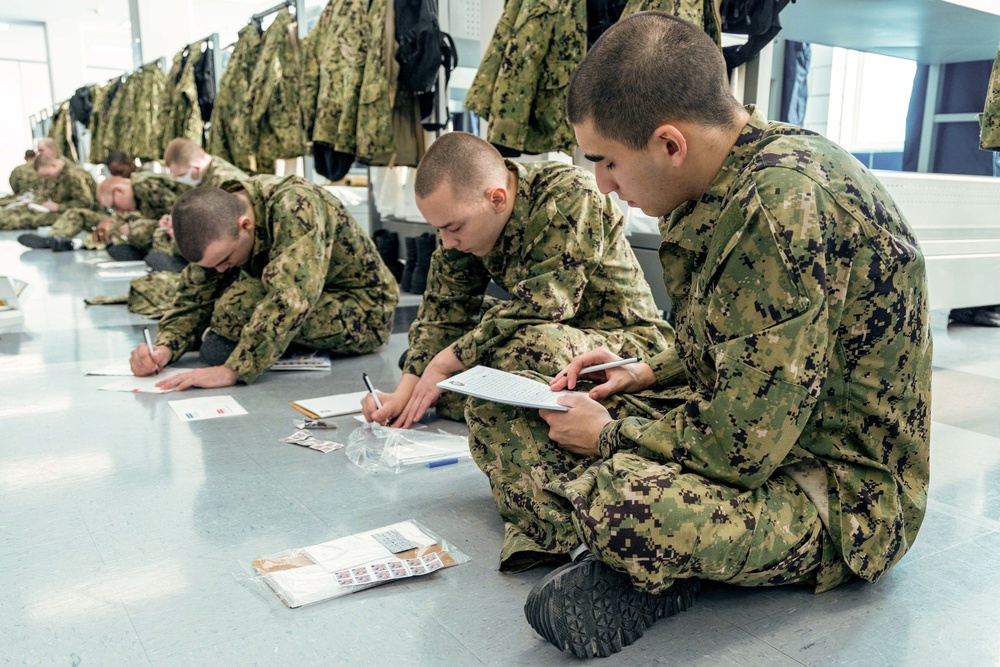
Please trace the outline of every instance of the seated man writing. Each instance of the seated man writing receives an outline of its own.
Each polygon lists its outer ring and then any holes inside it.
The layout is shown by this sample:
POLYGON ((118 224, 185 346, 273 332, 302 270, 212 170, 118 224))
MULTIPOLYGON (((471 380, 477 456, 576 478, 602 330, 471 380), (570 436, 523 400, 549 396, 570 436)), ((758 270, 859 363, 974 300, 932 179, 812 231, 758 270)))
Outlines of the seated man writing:
MULTIPOLYGON (((569 410, 535 412, 477 400, 469 401, 470 446, 476 462, 488 476, 499 511, 507 523, 500 569, 508 570, 532 555, 575 559, 542 579, 528 597, 524 612, 530 625, 551 644, 582 657, 606 656, 637 640, 655 620, 690 606, 700 578, 752 587, 798 584, 822 593, 854 577, 877 583, 914 544, 927 503, 931 383, 931 336, 924 260, 911 229, 884 186, 850 154, 816 133, 766 119, 756 108, 741 106, 730 92, 722 53, 702 29, 664 14, 644 11, 616 23, 590 49, 570 82, 566 106, 580 146, 595 166, 598 186, 662 220, 660 253, 677 323, 676 345, 651 360, 584 377, 597 384, 559 399, 569 410)), ((552 381, 552 389, 576 389, 581 368, 618 358, 606 349, 583 354, 552 381)))
POLYGON ((120 214, 99 224, 94 233, 97 242, 107 242, 107 252, 116 260, 142 260, 153 247, 154 233, 159 227, 161 218, 169 213, 177 197, 190 188, 169 176, 143 171, 135 171, 128 177, 110 176, 98 186, 97 195, 101 205, 120 214))
MULTIPOLYGON (((95 206, 95 183, 93 177, 84 169, 59 156, 43 153, 35 158, 33 165, 35 171, 42 182, 41 192, 37 193, 33 204, 39 205, 47 211, 43 213, 23 205, 8 209, 0 209, 0 229, 12 230, 51 225, 67 210, 77 208, 91 208, 95 206)), ((19 236, 20 243, 29 247, 34 247, 27 238, 28 234, 19 236)))
POLYGON ((179 197, 171 213, 175 237, 183 256, 191 263, 183 270, 173 309, 161 320, 152 355, 145 344, 137 347, 130 356, 133 373, 147 377, 175 360, 201 340, 200 357, 208 366, 161 381, 162 388, 217 387, 253 382, 293 344, 338 355, 352 355, 370 352, 388 341, 399 292, 395 281, 373 244, 334 195, 298 177, 259 176, 226 183, 223 188, 197 188, 179 197))
POLYGON ((443 245, 435 251, 422 304, 409 330, 409 347, 403 366, 404 375, 392 394, 380 394, 381 410, 368 395, 363 403, 366 419, 407 428, 440 398, 439 414, 461 420, 465 401, 456 394, 441 395, 436 383, 474 365, 510 370, 528 369, 553 375, 577 355, 600 345, 627 356, 648 357, 669 348, 673 334, 669 326, 658 317, 649 286, 624 235, 622 213, 597 187, 592 174, 578 167, 552 162, 521 164, 505 161, 493 146, 470 133, 451 132, 434 141, 418 167, 415 183, 416 203, 429 224, 437 229, 443 245), (484 295, 491 279, 511 296, 502 301, 484 295))

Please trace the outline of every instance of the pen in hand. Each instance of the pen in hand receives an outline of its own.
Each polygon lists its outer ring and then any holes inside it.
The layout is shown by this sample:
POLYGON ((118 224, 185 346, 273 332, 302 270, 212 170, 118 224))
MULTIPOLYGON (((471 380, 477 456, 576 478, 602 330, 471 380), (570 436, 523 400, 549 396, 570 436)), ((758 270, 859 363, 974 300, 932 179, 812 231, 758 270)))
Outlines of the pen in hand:
POLYGON ((376 405, 377 409, 381 410, 383 406, 382 405, 378 397, 367 373, 363 373, 363 378, 364 382, 376 405))
POLYGON ((144 339, 149 351, 151 358, 154 362, 155 374, 158 374, 159 370, 158 366, 156 363, 154 355, 154 349, 151 337, 148 328, 144 328, 143 333, 144 339))
POLYGON ((578 373, 579 375, 591 373, 641 362, 641 359, 637 357, 628 358, 584 368, 578 373))

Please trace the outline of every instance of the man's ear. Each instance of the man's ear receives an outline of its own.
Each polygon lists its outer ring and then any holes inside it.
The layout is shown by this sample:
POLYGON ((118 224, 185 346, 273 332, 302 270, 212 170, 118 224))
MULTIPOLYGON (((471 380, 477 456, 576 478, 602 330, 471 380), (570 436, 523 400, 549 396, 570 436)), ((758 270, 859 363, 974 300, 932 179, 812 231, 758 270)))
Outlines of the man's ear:
POLYGON ((239 229, 245 231, 253 232, 254 225, 252 221, 248 215, 243 215, 238 218, 237 224, 239 229))
POLYGON ((507 203, 509 197, 509 193, 506 187, 502 186, 498 186, 487 191, 487 195, 491 207, 495 213, 499 213, 503 211, 507 203))
POLYGON ((655 129, 649 145, 659 156, 676 165, 682 163, 686 157, 688 145, 686 136, 678 126, 671 123, 665 123, 655 129))

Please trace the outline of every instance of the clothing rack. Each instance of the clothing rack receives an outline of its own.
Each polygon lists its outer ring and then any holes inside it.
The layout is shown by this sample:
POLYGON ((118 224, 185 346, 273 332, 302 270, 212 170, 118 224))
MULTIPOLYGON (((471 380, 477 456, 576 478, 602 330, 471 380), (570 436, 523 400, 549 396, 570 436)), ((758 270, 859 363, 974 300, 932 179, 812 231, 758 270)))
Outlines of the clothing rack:
POLYGON ((284 0, 284 1, 274 6, 251 16, 250 22, 255 26, 259 34, 263 32, 262 25, 262 19, 287 7, 295 9, 297 12, 299 3, 294 0, 284 0))

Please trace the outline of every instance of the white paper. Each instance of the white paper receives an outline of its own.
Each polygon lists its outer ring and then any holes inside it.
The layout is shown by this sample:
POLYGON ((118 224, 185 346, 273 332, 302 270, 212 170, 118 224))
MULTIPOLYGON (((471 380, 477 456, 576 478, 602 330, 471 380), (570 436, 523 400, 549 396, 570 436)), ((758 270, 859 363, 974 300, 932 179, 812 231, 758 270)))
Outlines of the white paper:
POLYGON ((395 530, 419 547, 427 547, 437 542, 418 528, 410 520, 303 548, 303 552, 313 561, 331 572, 345 568, 383 560, 395 556, 387 548, 373 538, 372 534, 395 530))
POLYGON ((230 396, 225 396, 214 396, 180 400, 167 401, 171 408, 182 421, 195 421, 249 414, 244 408, 230 396))
POLYGON ((304 353, 280 359, 271 366, 268 370, 273 371, 292 371, 296 370, 315 371, 328 371, 332 369, 332 362, 329 356, 325 354, 319 353, 312 354, 304 353))
POLYGON ((117 362, 103 367, 91 370, 86 373, 86 375, 93 376, 133 376, 133 374, 129 362, 117 362))
POLYGON ((548 385, 531 379, 483 366, 477 366, 436 384, 440 388, 491 401, 523 407, 564 411, 568 411, 567 407, 559 405, 557 401, 561 395, 573 392, 565 391, 553 392, 548 385))
POLYGON ((289 607, 294 608, 333 597, 341 593, 341 589, 336 580, 327 569, 319 565, 311 565, 273 572, 263 576, 277 590, 282 598, 286 600, 289 607))
POLYGON ((155 387, 157 383, 165 379, 179 374, 188 372, 193 369, 165 369, 155 375, 144 377, 138 377, 132 376, 97 388, 100 390, 158 394, 168 393, 174 389, 165 390, 155 387))
POLYGON ((362 412, 361 401, 368 391, 360 391, 358 392, 335 395, 303 400, 297 400, 292 403, 314 414, 319 418, 325 418, 362 412))
POLYGON ((97 263, 98 269, 105 270, 125 270, 146 269, 147 265, 144 260, 133 260, 131 261, 104 261, 97 263))

